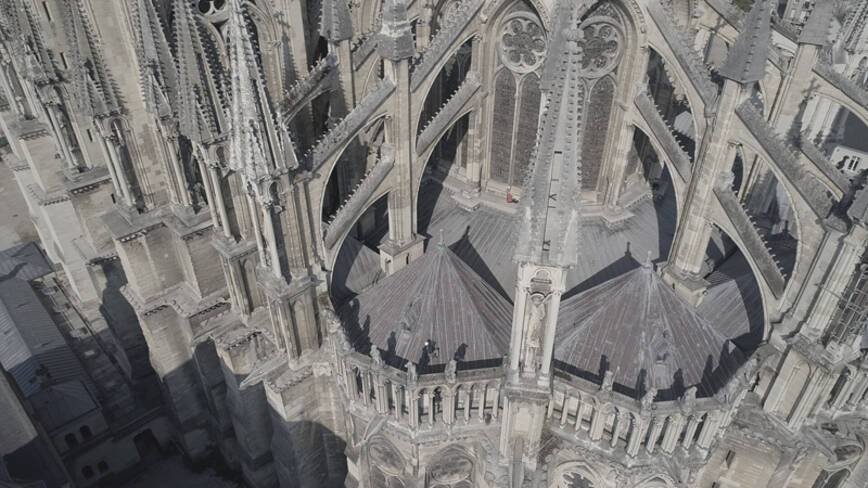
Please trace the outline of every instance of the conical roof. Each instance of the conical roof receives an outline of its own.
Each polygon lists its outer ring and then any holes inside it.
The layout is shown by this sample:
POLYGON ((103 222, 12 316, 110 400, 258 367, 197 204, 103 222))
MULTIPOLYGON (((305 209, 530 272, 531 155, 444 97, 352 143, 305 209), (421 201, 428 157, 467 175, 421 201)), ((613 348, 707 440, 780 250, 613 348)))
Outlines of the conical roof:
POLYGON ((439 244, 405 268, 384 279, 358 296, 341 311, 356 350, 367 350, 369 343, 384 351, 385 361, 398 365, 407 360, 422 365, 444 364, 453 359, 480 364, 501 359, 508 351, 512 317, 512 305, 446 246, 439 244), (429 340, 433 347, 426 350, 425 345, 429 340))
POLYGON ((722 387, 744 361, 742 353, 692 306, 664 283, 651 266, 647 264, 562 302, 559 316, 554 356, 559 366, 579 375, 599 382, 603 372, 612 370, 617 390, 639 397, 652 386, 659 390, 658 400, 678 398, 686 388, 697 386, 699 396, 710 396, 722 387))

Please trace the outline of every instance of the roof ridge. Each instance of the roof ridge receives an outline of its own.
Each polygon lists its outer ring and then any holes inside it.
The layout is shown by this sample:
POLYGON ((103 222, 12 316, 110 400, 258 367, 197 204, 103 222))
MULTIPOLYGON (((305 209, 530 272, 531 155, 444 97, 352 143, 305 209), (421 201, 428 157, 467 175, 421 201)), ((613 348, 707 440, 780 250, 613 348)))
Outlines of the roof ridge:
MULTIPOLYGON (((511 302, 503 297, 483 278, 471 267, 452 251, 447 248, 443 254, 446 259, 457 261, 458 266, 451 268, 456 272, 460 266, 464 268, 465 273, 458 276, 461 280, 464 287, 481 285, 488 292, 498 301, 502 301, 504 304, 514 306, 511 302)), ((476 300, 470 300, 471 305, 490 336, 495 336, 495 331, 491 329, 493 325, 486 318, 486 313, 480 309, 481 303, 476 300)), ((499 345, 504 349, 504 355, 509 346, 508 342, 499 345)))

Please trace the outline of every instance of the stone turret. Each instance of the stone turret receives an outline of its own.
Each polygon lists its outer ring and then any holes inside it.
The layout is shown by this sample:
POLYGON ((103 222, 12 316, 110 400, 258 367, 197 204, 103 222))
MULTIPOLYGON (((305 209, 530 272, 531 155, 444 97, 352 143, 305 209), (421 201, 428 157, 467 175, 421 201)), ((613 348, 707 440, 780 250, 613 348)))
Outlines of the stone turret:
POLYGON ((726 78, 742 84, 754 83, 764 78, 770 46, 771 24, 771 13, 769 3, 764 0, 757 0, 743 22, 743 29, 735 43, 729 51, 729 55, 724 65, 719 70, 720 75, 726 78))
POLYGON ((385 0, 383 7, 383 20, 378 39, 378 52, 382 57, 393 60, 409 59, 415 55, 415 48, 411 26, 408 15, 406 0, 385 0))

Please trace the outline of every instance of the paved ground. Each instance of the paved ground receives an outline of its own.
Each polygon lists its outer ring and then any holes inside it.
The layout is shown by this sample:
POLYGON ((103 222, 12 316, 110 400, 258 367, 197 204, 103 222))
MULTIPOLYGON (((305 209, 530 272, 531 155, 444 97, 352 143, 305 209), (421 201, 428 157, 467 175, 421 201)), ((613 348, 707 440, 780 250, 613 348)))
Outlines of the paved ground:
MULTIPOLYGON (((14 179, 14 174, 4 163, 0 161, 0 249, 6 249, 20 243, 38 240, 38 236, 29 216, 29 211, 14 179)), ((0 150, 0 158, 2 158, 2 150, 0 150)))
POLYGON ((195 472, 184 464, 180 455, 174 455, 151 465, 144 471, 128 482, 117 488, 242 488, 241 484, 223 478, 210 468, 195 472))

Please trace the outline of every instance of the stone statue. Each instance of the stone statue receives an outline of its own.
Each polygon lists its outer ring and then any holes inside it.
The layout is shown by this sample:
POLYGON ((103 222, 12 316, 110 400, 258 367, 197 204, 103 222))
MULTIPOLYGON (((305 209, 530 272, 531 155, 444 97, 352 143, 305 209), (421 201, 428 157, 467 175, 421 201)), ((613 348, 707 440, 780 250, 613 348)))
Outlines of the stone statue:
POLYGON ((372 345, 370 351, 370 355, 372 362, 372 367, 376 368, 378 369, 382 367, 382 358, 381 354, 379 350, 376 346, 372 345))
POLYGON ((453 359, 448 362, 446 366, 444 374, 448 383, 455 383, 457 379, 456 372, 457 374, 457 361, 453 359))
POLYGON ((643 410, 647 410, 651 407, 658 392, 657 388, 651 387, 641 399, 641 407, 643 410))
POLYGON ((600 390, 602 392, 611 392, 613 388, 615 374, 612 370, 607 370, 604 374, 600 390))
POLYGON ((414 383, 417 381, 418 377, 416 366, 413 362, 406 362, 408 383, 414 383))
POLYGON ((697 387, 693 386, 686 390, 682 397, 682 403, 685 408, 692 410, 696 406, 697 387))
POLYGON ((537 352, 541 347, 541 342, 540 338, 544 325, 547 313, 545 301, 547 297, 539 293, 535 293, 530 296, 532 306, 528 323, 527 334, 526 351, 524 360, 525 368, 532 371, 537 368, 537 352))
POLYGON ((341 323, 335 312, 329 308, 323 307, 320 312, 321 319, 326 323, 327 329, 330 334, 334 334, 341 329, 341 323))

